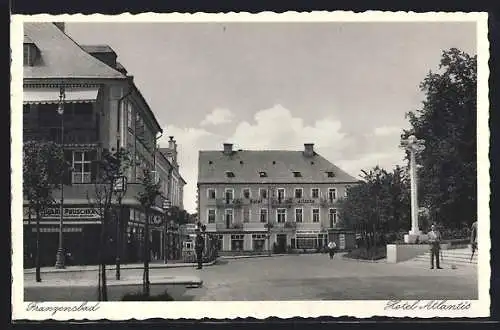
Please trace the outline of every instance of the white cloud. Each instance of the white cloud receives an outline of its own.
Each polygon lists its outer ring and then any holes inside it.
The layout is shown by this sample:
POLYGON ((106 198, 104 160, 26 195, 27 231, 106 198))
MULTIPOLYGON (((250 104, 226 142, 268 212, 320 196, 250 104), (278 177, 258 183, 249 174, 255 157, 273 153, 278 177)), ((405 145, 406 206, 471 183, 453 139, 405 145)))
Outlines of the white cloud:
POLYGON ((376 127, 373 132, 375 136, 387 136, 394 135, 402 133, 403 128, 394 126, 383 126, 381 127, 376 127))
POLYGON ((168 136, 174 136, 178 146, 178 161, 180 165, 180 172, 187 184, 184 188, 184 207, 188 212, 192 213, 196 212, 196 187, 198 167, 198 150, 213 149, 215 145, 219 145, 223 142, 223 137, 203 129, 197 128, 183 128, 169 125, 163 129, 165 133, 159 142, 161 147, 168 147, 168 136))
POLYGON ((336 150, 342 149, 343 145, 340 141, 344 140, 345 134, 341 132, 341 122, 330 118, 326 118, 316 121, 313 126, 305 126, 302 118, 294 117, 289 110, 280 105, 275 105, 274 107, 257 112, 254 116, 255 123, 242 122, 238 124, 233 135, 230 137, 230 141, 238 145, 243 149, 275 149, 296 150, 302 148, 304 143, 314 143, 316 148, 332 148, 336 150))
POLYGON ((301 150, 304 143, 314 143, 317 152, 353 176, 358 177, 361 169, 368 169, 378 165, 390 170, 396 164, 403 164, 403 154, 396 143, 371 145, 369 153, 359 154, 360 143, 367 144, 361 137, 348 137, 342 130, 341 122, 330 117, 317 120, 310 125, 305 125, 303 119, 292 115, 291 111, 280 105, 276 105, 271 108, 256 112, 252 123, 245 121, 238 123, 232 133, 222 135, 211 132, 204 128, 182 128, 174 126, 168 126, 164 129, 165 135, 159 143, 163 146, 168 146, 168 136, 173 135, 178 144, 180 171, 187 183, 184 190, 184 207, 190 212, 196 212, 196 189, 198 166, 198 150, 213 150, 222 149, 222 143, 230 142, 235 144, 235 149, 270 149, 301 150), (347 150, 353 156, 346 159, 347 150))
POLYGON ((358 158, 354 159, 340 160, 336 162, 339 167, 356 178, 358 178, 362 170, 368 170, 378 165, 380 167, 385 169, 389 171, 393 169, 396 165, 404 166, 405 162, 403 159, 404 155, 399 148, 395 147, 388 151, 384 152, 375 152, 362 155, 358 158))
POLYGON ((234 117, 233 113, 230 110, 221 108, 215 108, 211 113, 207 114, 200 124, 202 126, 215 125, 224 124, 232 122, 232 118, 234 117))

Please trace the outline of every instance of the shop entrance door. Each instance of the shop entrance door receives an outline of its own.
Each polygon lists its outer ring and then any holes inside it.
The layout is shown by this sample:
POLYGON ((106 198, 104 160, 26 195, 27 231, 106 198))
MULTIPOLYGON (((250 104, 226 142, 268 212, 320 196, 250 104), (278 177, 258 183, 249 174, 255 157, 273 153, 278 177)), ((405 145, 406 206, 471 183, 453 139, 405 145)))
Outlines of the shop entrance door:
POLYGON ((277 253, 284 253, 286 250, 286 234, 277 234, 277 253))

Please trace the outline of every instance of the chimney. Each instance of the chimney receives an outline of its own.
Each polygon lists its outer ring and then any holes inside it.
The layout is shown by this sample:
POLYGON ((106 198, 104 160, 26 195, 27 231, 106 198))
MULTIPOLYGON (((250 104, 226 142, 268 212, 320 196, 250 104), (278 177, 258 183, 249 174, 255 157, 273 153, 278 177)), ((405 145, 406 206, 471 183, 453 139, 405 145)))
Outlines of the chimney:
POLYGON ((309 157, 315 156, 314 155, 314 144, 312 143, 305 143, 304 146, 304 156, 309 157))
POLYGON ((57 26, 62 32, 65 32, 65 23, 63 22, 54 22, 53 24, 57 26))
POLYGON ((229 143, 224 143, 223 145, 224 149, 223 153, 226 155, 231 155, 233 151, 232 146, 233 148, 233 144, 229 143))
POLYGON ((169 147, 172 158, 173 165, 176 167, 178 167, 177 158, 177 146, 176 141, 173 136, 169 136, 169 147))

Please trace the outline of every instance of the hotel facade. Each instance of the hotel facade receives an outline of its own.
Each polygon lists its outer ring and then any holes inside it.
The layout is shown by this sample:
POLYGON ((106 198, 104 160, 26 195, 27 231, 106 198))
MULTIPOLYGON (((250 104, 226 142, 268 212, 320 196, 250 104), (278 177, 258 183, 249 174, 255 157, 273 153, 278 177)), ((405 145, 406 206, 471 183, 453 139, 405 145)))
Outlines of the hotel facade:
MULTIPOLYGON (((127 189, 122 199, 121 207, 114 202, 117 210, 106 231, 107 239, 107 256, 111 261, 120 253, 122 261, 133 261, 142 259, 142 240, 144 236, 145 213, 137 198, 138 193, 142 190, 142 175, 144 167, 150 169, 161 182, 161 195, 150 212, 150 234, 152 259, 162 259, 165 253, 165 200, 182 208, 182 190, 185 182, 180 176, 177 161, 177 145, 171 136, 168 148, 157 149, 157 140, 163 133, 151 109, 125 68, 118 62, 116 53, 108 45, 79 45, 66 34, 65 27, 63 23, 24 23, 23 125, 23 141, 34 140, 53 141, 62 146, 66 162, 71 165, 65 176, 63 194, 63 245, 65 252, 71 254, 71 262, 78 264, 90 264, 97 263, 99 237, 102 223, 93 201, 98 170, 96 163, 105 149, 110 150, 118 147, 128 149, 132 162, 127 174, 127 189), (58 114, 58 106, 62 103, 64 111, 63 115, 58 114)), ((40 224, 41 265, 54 266, 59 242, 61 189, 57 189, 52 195, 56 203, 43 214, 40 224)), ((24 241, 25 261, 32 262, 35 251, 35 216, 24 199, 24 241)))
POLYGON ((276 253, 291 249, 317 249, 325 246, 331 237, 332 232, 343 229, 340 219, 339 200, 346 195, 349 186, 358 183, 357 180, 315 152, 313 144, 305 144, 303 151, 271 151, 233 150, 232 144, 226 143, 221 151, 199 151, 198 197, 198 212, 201 222, 206 225, 208 233, 215 235, 219 241, 220 254, 253 253, 272 250, 276 253))

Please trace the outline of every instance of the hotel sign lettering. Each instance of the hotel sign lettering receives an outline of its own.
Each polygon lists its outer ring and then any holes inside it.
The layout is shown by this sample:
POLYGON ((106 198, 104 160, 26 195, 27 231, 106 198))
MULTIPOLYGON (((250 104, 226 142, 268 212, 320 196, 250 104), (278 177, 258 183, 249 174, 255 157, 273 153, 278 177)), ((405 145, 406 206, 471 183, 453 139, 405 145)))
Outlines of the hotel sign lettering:
MULTIPOLYGON (((99 214, 97 210, 92 208, 64 208, 63 218, 68 218, 99 218, 99 214)), ((60 208, 51 208, 46 210, 42 216, 45 219, 60 219, 60 208)))
POLYGON ((297 203, 302 204, 312 204, 317 202, 313 199, 299 199, 297 202, 297 203))

